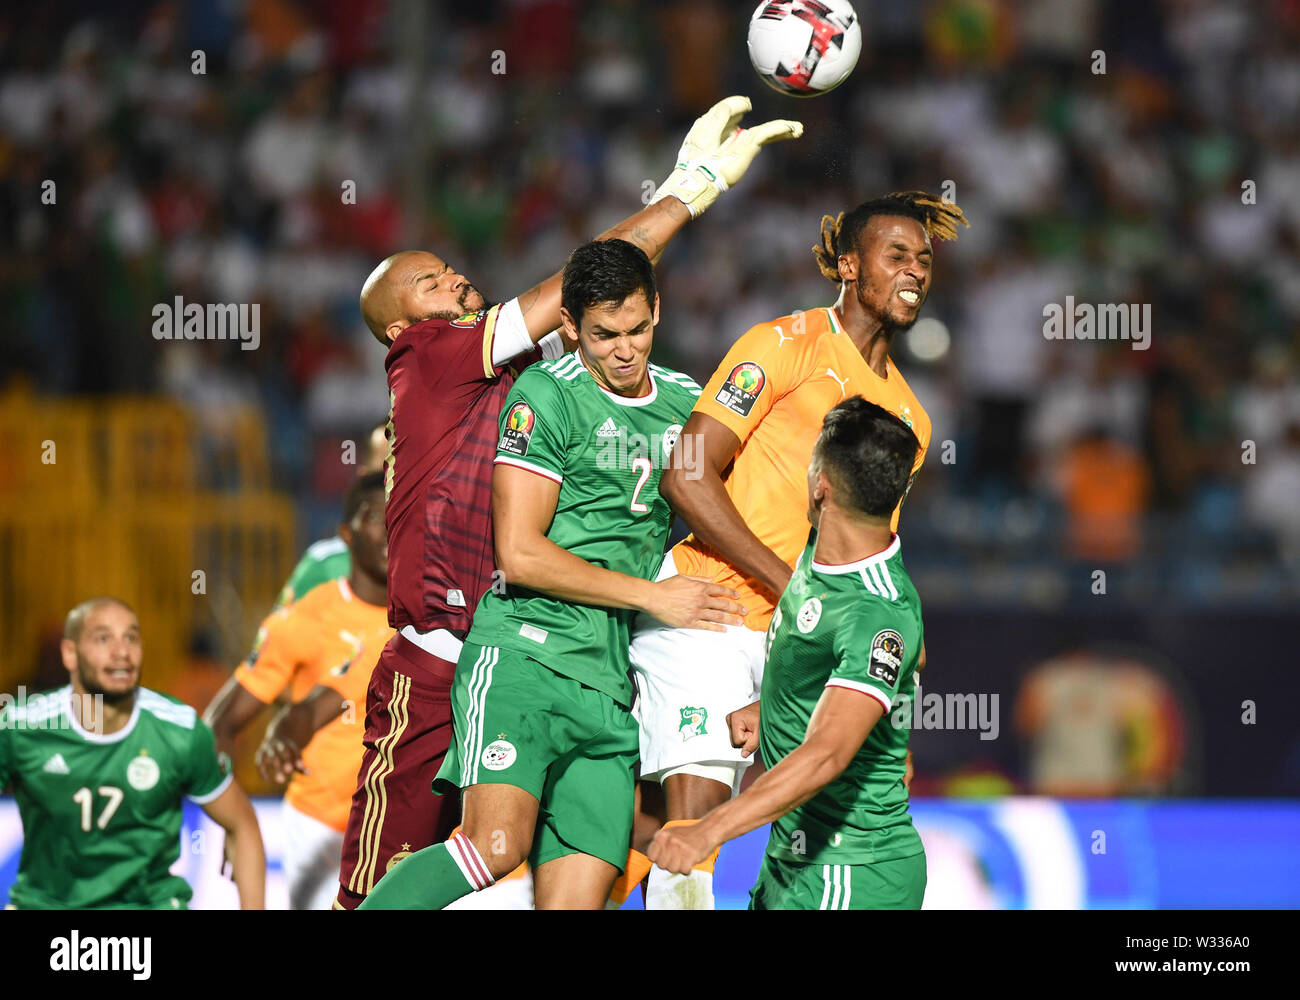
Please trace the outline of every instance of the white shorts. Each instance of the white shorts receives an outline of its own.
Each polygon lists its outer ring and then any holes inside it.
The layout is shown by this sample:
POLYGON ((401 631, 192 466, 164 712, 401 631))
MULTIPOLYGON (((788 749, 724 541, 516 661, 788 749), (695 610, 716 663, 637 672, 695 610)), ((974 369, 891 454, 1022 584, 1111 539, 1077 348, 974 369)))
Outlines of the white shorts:
POLYGON ((283 802, 281 814, 283 845, 282 863, 288 890, 290 910, 310 910, 331 909, 338 887, 338 873, 341 862, 344 834, 283 802))
MULTIPOLYGON (((685 765, 712 762, 734 762, 743 768, 750 764, 731 743, 727 714, 758 699, 761 688, 765 648, 765 633, 740 626, 727 626, 725 633, 670 627, 642 613, 635 618, 629 656, 639 692, 633 713, 640 727, 641 778, 656 781, 664 771, 685 765)), ((661 580, 677 574, 669 551, 656 579, 661 580)))

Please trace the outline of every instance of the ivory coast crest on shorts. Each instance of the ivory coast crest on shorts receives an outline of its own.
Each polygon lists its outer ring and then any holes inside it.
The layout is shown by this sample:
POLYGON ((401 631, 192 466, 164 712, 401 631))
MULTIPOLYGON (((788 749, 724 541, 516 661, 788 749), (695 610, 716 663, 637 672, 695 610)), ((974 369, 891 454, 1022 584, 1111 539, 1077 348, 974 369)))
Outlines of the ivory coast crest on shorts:
POLYGON ((678 731, 682 733, 683 742, 700 735, 707 735, 706 725, 708 713, 705 707, 681 707, 681 717, 678 731))
POLYGON ((766 382, 766 376, 761 366, 754 362, 742 362, 734 367, 716 395, 715 401, 741 416, 748 416, 754 403, 763 390, 766 382))
POLYGON ((499 445, 500 450, 522 457, 527 455, 531 432, 535 425, 535 416, 529 405, 523 401, 516 401, 508 412, 499 445))

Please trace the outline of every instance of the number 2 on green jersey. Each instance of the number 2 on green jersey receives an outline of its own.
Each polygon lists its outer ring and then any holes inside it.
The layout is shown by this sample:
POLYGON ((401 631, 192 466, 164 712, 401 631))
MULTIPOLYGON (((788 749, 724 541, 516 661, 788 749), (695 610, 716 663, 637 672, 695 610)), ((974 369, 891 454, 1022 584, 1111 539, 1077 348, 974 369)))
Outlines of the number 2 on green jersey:
POLYGON ((637 498, 640 492, 647 482, 652 472, 652 464, 648 458, 639 457, 633 460, 632 467, 640 472, 631 503, 630 508, 634 513, 648 513, 649 507, 644 503, 640 502, 637 498))

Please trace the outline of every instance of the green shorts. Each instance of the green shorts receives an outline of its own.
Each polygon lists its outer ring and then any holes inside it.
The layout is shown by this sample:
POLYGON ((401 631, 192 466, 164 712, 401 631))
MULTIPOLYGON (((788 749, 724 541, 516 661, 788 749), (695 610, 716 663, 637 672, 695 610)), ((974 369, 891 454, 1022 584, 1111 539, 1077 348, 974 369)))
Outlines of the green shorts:
POLYGON ((524 789, 540 801, 530 860, 532 867, 579 852, 608 862, 622 871, 627 859, 634 806, 634 770, 639 754, 639 729, 630 712, 607 695, 561 675, 519 651, 464 642, 452 690, 453 740, 434 782, 434 790, 492 783, 507 784, 524 789))
POLYGON ((859 865, 830 865, 793 862, 765 856, 755 885, 751 891, 749 910, 828 910, 920 909, 926 888, 927 872, 925 854, 922 852, 905 858, 859 865))

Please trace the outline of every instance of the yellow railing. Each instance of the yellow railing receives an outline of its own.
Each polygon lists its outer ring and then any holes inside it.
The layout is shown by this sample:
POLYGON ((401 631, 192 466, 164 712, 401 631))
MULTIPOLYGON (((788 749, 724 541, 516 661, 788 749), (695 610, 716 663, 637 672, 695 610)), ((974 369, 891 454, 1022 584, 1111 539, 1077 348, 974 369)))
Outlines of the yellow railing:
POLYGON ((205 627, 215 634, 222 663, 239 661, 295 559, 294 512, 288 497, 271 491, 264 423, 256 412, 233 413, 218 435, 201 435, 187 411, 174 401, 148 397, 60 400, 14 391, 0 396, 0 691, 33 683, 44 646, 47 664, 67 610, 88 597, 107 593, 128 601, 140 617, 144 647, 144 684, 169 692, 185 669, 193 636, 205 627), (211 482, 223 484, 221 490, 200 487, 199 464, 211 482))

